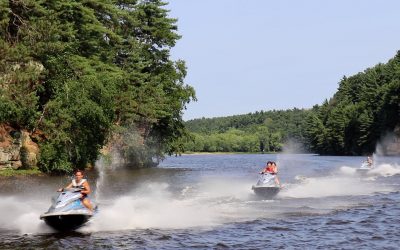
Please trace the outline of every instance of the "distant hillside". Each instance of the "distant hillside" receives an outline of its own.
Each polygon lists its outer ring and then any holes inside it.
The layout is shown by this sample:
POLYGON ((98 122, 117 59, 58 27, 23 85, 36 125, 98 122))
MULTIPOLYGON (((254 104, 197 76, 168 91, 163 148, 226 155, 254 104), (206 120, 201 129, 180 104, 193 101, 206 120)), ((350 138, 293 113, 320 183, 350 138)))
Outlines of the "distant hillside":
POLYGON ((225 117, 196 119, 185 122, 186 127, 192 132, 196 142, 187 142, 186 149, 190 151, 221 151, 225 152, 230 151, 254 152, 261 151, 280 151, 284 143, 289 140, 299 142, 303 144, 307 148, 305 137, 305 119, 311 110, 300 109, 285 110, 263 111, 252 113, 225 117))
POLYGON ((400 128, 400 51, 396 56, 384 64, 379 64, 353 76, 345 77, 340 81, 338 90, 331 99, 327 100, 321 105, 316 105, 310 110, 301 109, 264 111, 246 114, 225 117, 196 119, 185 122, 186 126, 193 135, 193 141, 188 141, 183 148, 188 151, 229 152, 273 152, 282 150, 283 145, 289 141, 300 143, 303 149, 316 153, 334 155, 354 155, 369 154, 374 152, 377 143, 390 132, 394 135, 391 146, 390 154, 396 154, 392 148, 400 148, 393 143, 398 141, 400 128))
POLYGON ((311 149, 315 152, 324 154, 345 155, 353 155, 366 154, 374 152, 376 145, 382 138, 388 134, 398 130, 400 126, 400 52, 398 52, 395 57, 384 64, 381 63, 371 68, 350 77, 343 77, 339 84, 339 89, 330 100, 317 108, 307 118, 306 135, 308 142, 312 145, 311 149))

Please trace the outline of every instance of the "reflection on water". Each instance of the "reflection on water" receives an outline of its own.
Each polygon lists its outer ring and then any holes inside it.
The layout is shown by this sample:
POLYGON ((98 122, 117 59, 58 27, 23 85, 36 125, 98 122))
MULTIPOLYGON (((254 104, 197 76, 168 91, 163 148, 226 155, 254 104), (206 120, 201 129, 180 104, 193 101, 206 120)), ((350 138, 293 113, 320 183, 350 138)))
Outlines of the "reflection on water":
POLYGON ((377 167, 361 175, 354 170, 361 165, 364 157, 326 157, 310 155, 191 155, 168 158, 157 168, 131 170, 127 169, 105 169, 88 173, 88 178, 97 195, 100 212, 88 225, 73 233, 55 233, 39 220, 39 215, 47 210, 54 191, 68 183, 68 177, 38 177, 3 179, 0 183, 0 240, 3 248, 42 247, 63 248, 89 244, 96 248, 129 248, 133 247, 150 248, 186 248, 190 247, 211 248, 232 247, 236 248, 321 247, 347 248, 357 242, 363 246, 384 248, 398 245, 400 228, 399 187, 400 159, 395 157, 380 157, 376 163, 377 167), (283 189, 274 200, 261 200, 252 193, 251 187, 257 180, 257 174, 268 160, 277 161, 283 189), (269 233, 279 233, 279 238, 264 237, 269 233))

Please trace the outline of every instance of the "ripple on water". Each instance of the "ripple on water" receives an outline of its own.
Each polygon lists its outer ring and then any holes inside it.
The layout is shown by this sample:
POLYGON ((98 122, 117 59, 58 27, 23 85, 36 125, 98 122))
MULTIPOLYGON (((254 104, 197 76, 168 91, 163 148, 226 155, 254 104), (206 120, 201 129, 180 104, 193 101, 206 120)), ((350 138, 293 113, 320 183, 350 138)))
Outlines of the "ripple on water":
POLYGON ((354 222, 355 221, 345 220, 332 219, 328 221, 324 224, 329 225, 346 225, 354 222))
POLYGON ((267 231, 271 230, 274 231, 295 231, 292 228, 279 226, 266 226, 268 227, 264 227, 263 230, 267 230, 267 231))
MULTIPOLYGON (((360 195, 344 192, 347 196, 333 192, 337 196, 325 196, 323 188, 327 188, 325 176, 330 174, 339 165, 331 165, 332 161, 350 165, 347 160, 356 158, 324 157, 313 157, 311 162, 305 157, 305 166, 310 165, 311 169, 318 169, 321 178, 312 170, 303 174, 314 176, 321 188, 318 197, 312 197, 315 188, 310 190, 309 197, 300 198, 280 197, 274 200, 266 201, 255 200, 253 196, 245 197, 249 192, 236 196, 236 189, 227 191, 227 185, 206 189, 207 193, 198 194, 195 188, 184 188, 204 185, 198 177, 219 171, 220 165, 224 165, 224 173, 229 172, 231 177, 237 177, 234 182, 240 184, 241 180, 254 175, 258 167, 243 168, 232 161, 226 164, 226 158, 221 157, 203 168, 203 162, 195 167, 196 171, 191 171, 192 157, 186 157, 186 162, 179 162, 184 169, 180 171, 166 169, 153 169, 142 171, 140 177, 135 177, 135 172, 126 171, 123 176, 116 176, 118 190, 131 190, 127 183, 135 183, 137 189, 140 182, 145 176, 150 183, 157 176, 156 183, 169 184, 172 190, 176 190, 180 198, 173 201, 182 202, 193 211, 193 216, 198 215, 198 204, 213 208, 218 207, 217 213, 211 215, 222 215, 227 218, 224 222, 200 227, 174 227, 167 229, 161 227, 148 229, 135 229, 62 234, 56 233, 21 235, 17 230, 11 231, 0 229, 0 249, 76 249, 80 248, 99 249, 218 249, 303 249, 398 249, 400 245, 400 207, 399 176, 368 181, 367 185, 380 184, 393 186, 395 191, 390 193, 371 193, 360 195), (185 191, 183 197, 181 190, 185 191)), ((366 183, 346 175, 347 184, 355 184, 356 189, 360 183, 366 183)), ((157 212, 162 212, 165 204, 156 200, 157 212)), ((330 183, 332 191, 344 183, 335 181, 330 183)), ((46 189, 58 185, 59 181, 55 181, 49 186, 42 179, 39 183, 46 185, 46 189)), ((2 215, 9 211, 9 207, 19 207, 4 203, 2 215)), ((289 182, 294 178, 283 175, 291 171, 282 171, 282 179, 289 182)), ((143 218, 136 206, 132 215, 143 218)), ((257 156, 246 156, 246 161, 252 157, 276 157, 271 155, 257 156)), ((121 216, 126 220, 126 214, 112 211, 121 216)), ((146 197, 151 195, 147 192, 138 192, 146 197)), ((257 166, 259 158, 250 164, 257 166)), ((175 194, 166 189, 173 198, 175 194)), ((157 214, 150 213, 149 219, 157 214)), ((173 219, 181 219, 181 214, 173 219)), ((117 189, 110 188, 111 193, 117 189)), ((182 161, 178 157, 174 161, 182 161)), ((4 224, 0 219, 0 227, 4 224)), ((133 197, 132 202, 138 202, 133 197)), ((46 201, 45 209, 49 206, 46 201)), ((18 216, 19 212, 12 215, 18 216)))
POLYGON ((225 244, 221 242, 217 243, 214 247, 216 249, 226 249, 230 248, 229 245, 225 244))

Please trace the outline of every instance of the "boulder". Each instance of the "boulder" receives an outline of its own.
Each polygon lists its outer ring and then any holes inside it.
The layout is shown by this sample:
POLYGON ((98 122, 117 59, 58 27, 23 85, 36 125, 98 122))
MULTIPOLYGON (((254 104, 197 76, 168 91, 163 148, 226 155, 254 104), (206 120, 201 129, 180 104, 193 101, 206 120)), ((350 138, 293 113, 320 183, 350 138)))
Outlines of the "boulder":
POLYGON ((10 126, 3 123, 0 127, 0 170, 6 168, 11 168, 16 169, 23 168, 28 169, 36 167, 38 160, 39 148, 37 144, 31 140, 30 134, 25 130, 21 130, 13 128, 10 126))

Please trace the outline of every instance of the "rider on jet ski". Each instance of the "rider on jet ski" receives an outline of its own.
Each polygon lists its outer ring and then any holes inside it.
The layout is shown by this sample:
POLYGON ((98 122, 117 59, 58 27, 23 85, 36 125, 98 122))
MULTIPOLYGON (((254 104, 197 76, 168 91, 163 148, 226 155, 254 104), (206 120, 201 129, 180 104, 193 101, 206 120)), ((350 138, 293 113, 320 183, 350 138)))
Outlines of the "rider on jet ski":
POLYGON ((261 173, 262 174, 270 174, 275 176, 274 180, 277 185, 280 186, 280 184, 279 180, 277 176, 278 170, 276 163, 272 161, 268 161, 265 168, 264 169, 261 173))
MULTIPOLYGON (((75 177, 72 181, 65 189, 74 188, 78 188, 82 189, 81 192, 82 195, 81 200, 83 205, 91 211, 93 211, 93 208, 88 198, 88 194, 92 193, 91 192, 90 186, 87 180, 85 179, 83 179, 84 174, 82 170, 76 170, 75 173, 75 177)), ((62 188, 57 191, 62 192, 63 190, 62 188)))
POLYGON ((372 168, 373 166, 373 162, 372 157, 368 156, 367 159, 366 164, 367 162, 368 167, 372 168))

